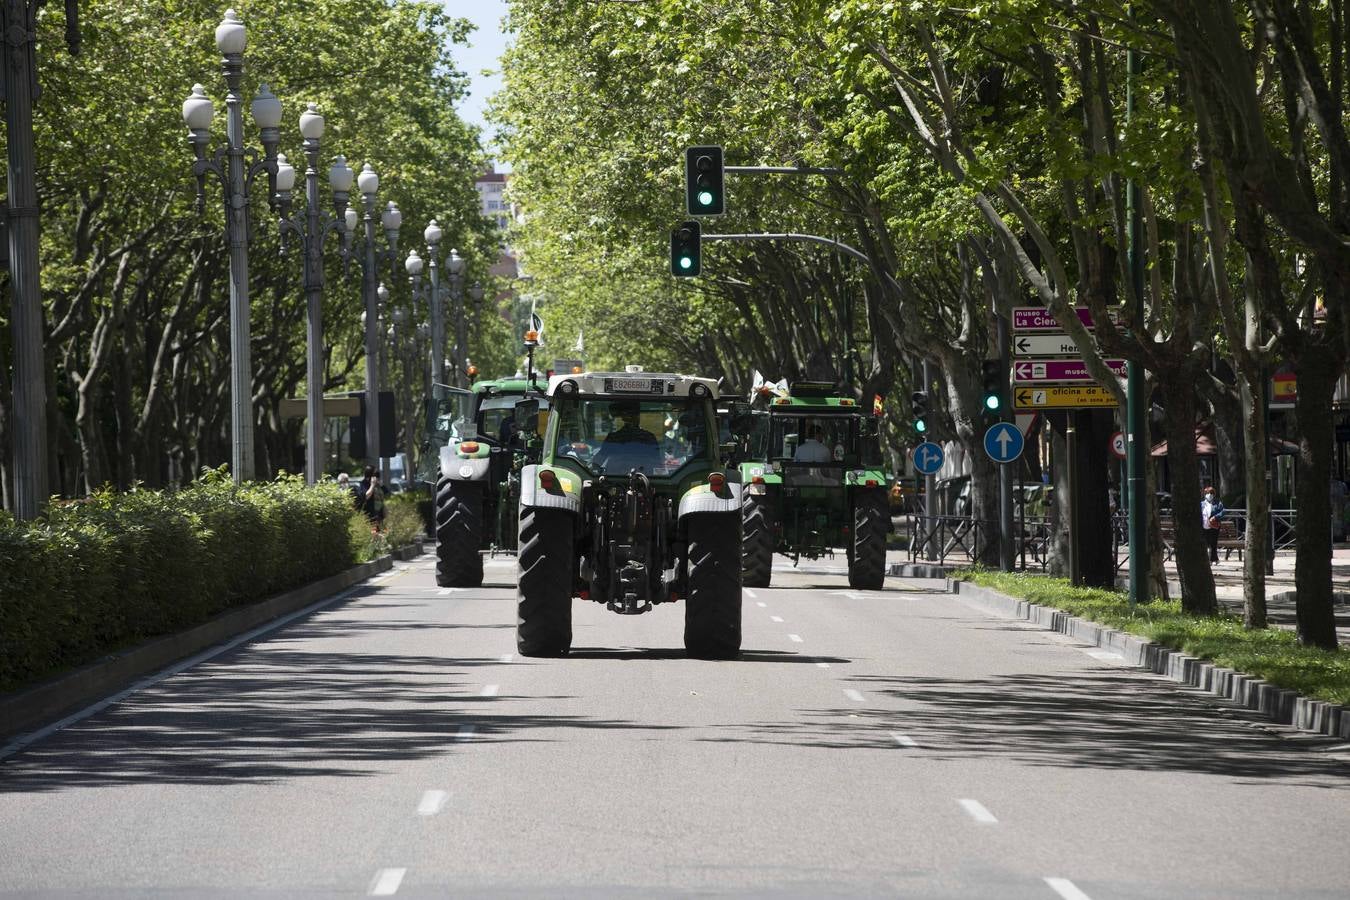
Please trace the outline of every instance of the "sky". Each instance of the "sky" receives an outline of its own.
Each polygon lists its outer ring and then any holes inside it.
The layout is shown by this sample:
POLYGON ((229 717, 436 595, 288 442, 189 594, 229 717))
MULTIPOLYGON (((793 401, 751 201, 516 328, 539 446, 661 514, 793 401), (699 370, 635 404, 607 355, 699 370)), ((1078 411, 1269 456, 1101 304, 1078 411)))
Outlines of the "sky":
POLYGON ((485 141, 490 142, 491 132, 484 118, 487 101, 501 86, 498 61, 506 46, 506 36, 502 31, 501 22, 507 11, 507 0, 445 0, 444 5, 450 15, 470 19, 478 28, 470 35, 470 47, 455 49, 459 68, 470 76, 469 96, 457 107, 462 118, 482 128, 485 141), (483 70, 492 70, 493 74, 484 76, 483 70))

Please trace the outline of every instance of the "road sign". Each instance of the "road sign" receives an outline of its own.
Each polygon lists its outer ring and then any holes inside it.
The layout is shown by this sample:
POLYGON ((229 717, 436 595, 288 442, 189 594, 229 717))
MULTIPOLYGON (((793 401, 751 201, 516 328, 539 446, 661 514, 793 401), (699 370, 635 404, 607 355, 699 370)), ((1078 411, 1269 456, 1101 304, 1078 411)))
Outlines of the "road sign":
POLYGON ((913 453, 914 468, 923 475, 933 475, 941 469, 944 461, 944 452, 940 446, 933 442, 923 442, 916 447, 913 453))
POLYGON ((1048 385, 1041 387, 1018 386, 1014 391, 1014 406, 1018 409, 1073 408, 1090 407, 1113 407, 1117 405, 1114 395, 1108 390, 1098 385, 1048 385))
MULTIPOLYGON (((1079 360, 1055 360, 1019 359, 1013 365, 1013 381, 1020 383, 1051 382, 1094 381, 1093 377, 1087 371, 1086 364, 1079 360)), ((1106 359, 1105 364, 1120 378, 1126 377, 1127 367, 1124 359, 1106 359)))
POLYGON ((1036 333, 1019 335, 1013 340, 1013 350, 1019 356, 1078 356, 1078 346, 1071 336, 1063 333, 1049 334, 1036 333))
MULTIPOLYGON (((1015 307, 1013 311, 1013 330, 1018 331, 1061 332, 1063 328, 1054 316, 1048 309, 1041 307, 1015 307)), ((1094 325, 1090 310, 1086 307, 1076 307, 1075 311, 1081 323, 1088 329, 1092 329, 1094 325)))
POLYGON ((1118 458, 1122 460, 1126 459, 1126 442, 1124 432, 1118 431, 1113 434, 1111 444, 1111 452, 1118 458))
POLYGON ((1024 448, 1024 439, 1022 433, 1012 422, 997 422, 985 432, 983 444, 986 452, 994 462, 1006 464, 1015 461, 1021 454, 1024 448))

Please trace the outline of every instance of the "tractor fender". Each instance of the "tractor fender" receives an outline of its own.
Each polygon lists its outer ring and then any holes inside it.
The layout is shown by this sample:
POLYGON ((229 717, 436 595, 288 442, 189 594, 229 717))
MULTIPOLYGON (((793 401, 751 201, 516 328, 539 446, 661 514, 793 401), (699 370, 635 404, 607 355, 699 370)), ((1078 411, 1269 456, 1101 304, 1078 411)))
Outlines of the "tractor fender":
POLYGON ((678 518, 682 519, 687 515, 697 513, 732 513, 739 517, 741 510, 743 485, 729 480, 720 494, 714 494, 707 484, 696 485, 682 496, 678 510, 678 518))
POLYGON ((485 481, 488 477, 490 465, 490 458, 486 453, 476 456, 466 456, 460 453, 458 444, 452 444, 440 448, 440 470, 443 477, 458 481, 485 481))
POLYGON ((580 516, 582 511, 581 489, 582 485, 580 477, 570 470, 532 464, 523 467, 521 471, 521 485, 520 505, 522 509, 529 507, 538 508, 561 509, 580 516), (548 468, 556 474, 558 485, 549 491, 545 489, 539 484, 538 472, 544 468, 548 468))

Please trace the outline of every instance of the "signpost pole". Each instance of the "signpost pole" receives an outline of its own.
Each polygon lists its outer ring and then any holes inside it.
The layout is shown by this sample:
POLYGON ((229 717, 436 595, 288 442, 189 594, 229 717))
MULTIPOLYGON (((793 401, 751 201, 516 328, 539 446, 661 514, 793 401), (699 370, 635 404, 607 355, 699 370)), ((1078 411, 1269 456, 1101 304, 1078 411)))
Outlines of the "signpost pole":
POLYGON ((1077 444, 1076 425, 1077 411, 1071 411, 1067 414, 1066 440, 1067 466, 1067 507, 1069 511, 1069 538, 1068 543, 1069 579, 1071 584, 1076 586, 1080 583, 1079 534, 1077 486, 1077 444))
MULTIPOLYGON (((1011 572, 1015 567, 1014 553, 1012 472, 1009 467, 1016 463, 1004 463, 999 466, 999 499, 1000 523, 999 550, 1001 570, 1011 572)), ((1002 370, 1005 374, 1011 371, 1011 344, 1007 317, 996 313, 996 326, 998 349, 1002 370)), ((1000 409, 1000 419, 1009 421, 1009 403, 1003 402, 1000 409)), ((1010 392, 1005 384, 1003 390, 1005 398, 1010 392)))
MULTIPOLYGON (((937 550, 934 539, 936 519, 936 479, 934 474, 925 474, 924 505, 924 516, 926 529, 925 556, 930 561, 935 561, 937 557, 937 550)), ((924 392, 930 391, 934 378, 931 361, 924 359, 922 366, 924 392)))
MULTIPOLYGON (((1149 499, 1146 495, 1146 458, 1145 435, 1148 400, 1144 388, 1144 370, 1140 364, 1132 360, 1128 362, 1127 385, 1127 452, 1129 495, 1129 542, 1130 546, 1128 599, 1131 607, 1149 600, 1148 579, 1150 568, 1146 513, 1149 499)), ((1128 254, 1133 306, 1133 324, 1142 330, 1144 322, 1144 266, 1142 225, 1140 208, 1142 197, 1137 179, 1130 179, 1127 190, 1128 254)), ((1127 55, 1127 121, 1132 117, 1135 104, 1134 77, 1143 70, 1139 55, 1132 48, 1127 55)))

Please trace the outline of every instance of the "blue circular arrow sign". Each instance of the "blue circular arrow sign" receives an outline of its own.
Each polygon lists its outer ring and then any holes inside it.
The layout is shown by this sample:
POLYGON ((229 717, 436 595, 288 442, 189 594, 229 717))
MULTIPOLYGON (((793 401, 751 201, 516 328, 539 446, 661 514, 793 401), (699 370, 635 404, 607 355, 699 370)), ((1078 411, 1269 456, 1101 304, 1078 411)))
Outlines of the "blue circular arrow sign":
POLYGON ((944 452, 940 446, 933 442, 923 442, 916 447, 913 453, 914 468, 923 475, 932 475, 937 473, 942 467, 945 457, 944 452))
POLYGON ((985 433, 983 443, 986 452, 993 461, 999 463, 1010 463, 1019 458, 1023 451, 1025 443, 1022 433, 1014 424, 1007 422, 999 422, 990 427, 985 433))

